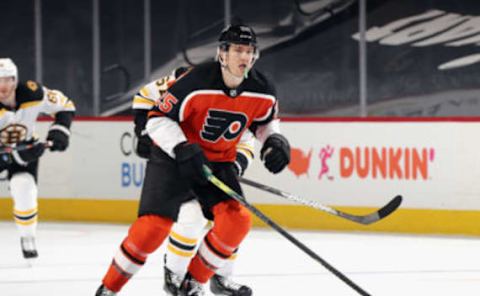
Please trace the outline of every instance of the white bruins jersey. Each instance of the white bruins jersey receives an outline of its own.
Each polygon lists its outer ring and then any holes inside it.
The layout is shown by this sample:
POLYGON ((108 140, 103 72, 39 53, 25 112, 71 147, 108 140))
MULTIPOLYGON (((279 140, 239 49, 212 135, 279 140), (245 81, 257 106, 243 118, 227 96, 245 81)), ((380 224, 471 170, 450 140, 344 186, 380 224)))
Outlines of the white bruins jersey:
POLYGON ((35 125, 38 117, 41 113, 53 116, 57 113, 62 111, 75 112, 75 105, 63 93, 57 90, 51 90, 33 81, 27 81, 18 85, 15 92, 15 99, 16 105, 13 109, 0 103, 0 145, 11 145, 22 142, 31 140, 35 137, 35 125))

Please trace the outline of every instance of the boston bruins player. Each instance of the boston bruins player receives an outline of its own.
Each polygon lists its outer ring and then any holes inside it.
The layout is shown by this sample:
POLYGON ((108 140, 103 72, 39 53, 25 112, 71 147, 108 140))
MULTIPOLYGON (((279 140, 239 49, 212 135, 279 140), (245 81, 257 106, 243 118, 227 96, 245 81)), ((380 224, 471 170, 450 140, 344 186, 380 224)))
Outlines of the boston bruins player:
POLYGON ((54 122, 50 127, 46 140, 51 151, 64 151, 69 144, 70 128, 75 109, 74 104, 60 91, 47 88, 34 81, 18 82, 18 74, 17 67, 10 58, 0 58, 0 144, 2 148, 6 148, 12 152, 0 154, 0 171, 8 170, 9 188, 14 204, 13 212, 15 222, 19 231, 22 251, 24 258, 29 259, 38 257, 35 241, 38 211, 37 206, 37 176, 39 160, 46 147, 45 143, 41 142, 35 133, 35 124, 40 113, 51 114, 54 118, 54 122))
MULTIPOLYGON (((208 223, 203 215, 201 207, 197 200, 193 199, 193 194, 191 200, 186 202, 181 206, 178 218, 169 235, 165 256, 164 277, 164 290, 169 295, 177 295, 180 284, 187 271, 187 268, 208 223)), ((166 91, 173 84, 191 69, 185 67, 179 67, 170 75, 145 85, 134 98, 132 107, 135 115, 135 131, 137 138, 137 153, 140 157, 149 158, 152 141, 145 131, 145 126, 147 119, 147 114, 166 91)), ((218 269, 215 274, 210 280, 210 287, 213 294, 218 295, 249 296, 253 293, 250 288, 232 281, 233 268, 236 257, 236 252, 222 268, 218 269)), ((235 167, 239 175, 243 174, 253 157, 254 139, 252 132, 246 131, 237 146, 237 156, 235 162, 235 167)))

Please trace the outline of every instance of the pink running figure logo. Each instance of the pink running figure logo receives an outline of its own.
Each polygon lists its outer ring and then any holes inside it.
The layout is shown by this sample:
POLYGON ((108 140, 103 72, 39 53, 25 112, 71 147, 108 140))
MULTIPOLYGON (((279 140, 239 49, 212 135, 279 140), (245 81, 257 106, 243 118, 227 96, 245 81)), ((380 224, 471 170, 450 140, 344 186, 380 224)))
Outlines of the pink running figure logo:
MULTIPOLYGON (((319 154, 319 157, 321 161, 321 168, 318 177, 318 179, 322 179, 322 176, 328 173, 330 169, 327 163, 327 160, 330 159, 334 151, 334 148, 329 145, 328 144, 325 148, 321 148, 321 150, 319 154)), ((326 175, 327 179, 332 180, 333 180, 333 176, 326 175)))

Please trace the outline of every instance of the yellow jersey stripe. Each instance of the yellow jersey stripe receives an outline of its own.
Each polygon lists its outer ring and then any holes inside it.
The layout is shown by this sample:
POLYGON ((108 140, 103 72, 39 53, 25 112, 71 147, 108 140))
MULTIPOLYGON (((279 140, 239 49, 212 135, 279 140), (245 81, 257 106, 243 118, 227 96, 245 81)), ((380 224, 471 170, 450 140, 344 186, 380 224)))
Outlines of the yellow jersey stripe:
POLYGON ((149 97, 149 93, 147 88, 145 86, 144 88, 140 89, 139 93, 144 97, 149 97))
POLYGON ((253 159, 254 155, 253 156, 253 151, 247 150, 248 149, 241 148, 237 146, 237 152, 243 153, 248 158, 253 159))
POLYGON ((144 98, 140 96, 135 96, 133 102, 133 104, 145 104, 154 106, 155 105, 155 101, 144 98))

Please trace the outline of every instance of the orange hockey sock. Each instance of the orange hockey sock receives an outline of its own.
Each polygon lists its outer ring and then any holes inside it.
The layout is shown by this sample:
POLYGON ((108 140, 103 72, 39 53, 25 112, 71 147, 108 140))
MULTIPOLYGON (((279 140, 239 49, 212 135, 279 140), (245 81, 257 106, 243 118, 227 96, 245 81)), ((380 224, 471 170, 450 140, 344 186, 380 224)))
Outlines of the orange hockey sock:
POLYGON ((171 219, 155 215, 146 215, 138 218, 130 227, 128 235, 122 243, 119 250, 113 259, 111 264, 103 280, 103 284, 109 289, 117 293, 129 279, 142 267, 146 260, 148 255, 153 252, 160 246, 167 236, 173 223, 171 219))
POLYGON ((251 217, 248 210, 235 201, 230 200, 218 204, 213 208, 214 220, 214 226, 205 237, 196 255, 189 266, 189 272, 196 280, 202 283, 206 283, 219 267, 223 266, 238 247, 247 234, 251 226, 251 217))

